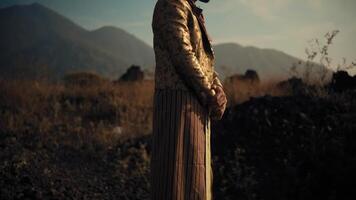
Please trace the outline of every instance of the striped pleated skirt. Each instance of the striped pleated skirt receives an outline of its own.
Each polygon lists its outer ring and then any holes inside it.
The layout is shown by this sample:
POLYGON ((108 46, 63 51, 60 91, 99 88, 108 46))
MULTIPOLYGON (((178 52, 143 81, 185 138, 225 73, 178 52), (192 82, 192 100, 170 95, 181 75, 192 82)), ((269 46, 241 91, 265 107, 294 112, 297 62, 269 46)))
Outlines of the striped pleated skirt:
POLYGON ((151 200, 212 200, 212 176, 210 142, 210 120, 207 109, 202 106, 198 101, 196 96, 188 91, 180 90, 156 89, 154 95, 153 128, 153 133, 151 163, 151 200))

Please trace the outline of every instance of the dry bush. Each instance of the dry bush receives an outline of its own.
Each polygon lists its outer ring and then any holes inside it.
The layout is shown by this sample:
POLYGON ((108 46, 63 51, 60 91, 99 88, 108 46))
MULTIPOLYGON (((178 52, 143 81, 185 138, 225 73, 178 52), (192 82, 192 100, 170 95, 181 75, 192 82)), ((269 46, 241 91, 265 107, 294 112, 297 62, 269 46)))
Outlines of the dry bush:
POLYGON ((333 58, 329 55, 329 50, 332 46, 333 42, 340 31, 338 30, 332 30, 334 31, 327 32, 322 39, 316 38, 308 41, 308 45, 305 50, 306 56, 306 62, 302 62, 294 63, 290 70, 291 76, 302 78, 304 82, 311 85, 322 86, 329 83, 331 79, 332 72, 344 70, 346 71, 354 69, 356 66, 356 60, 349 63, 347 62, 346 58, 343 58, 342 63, 335 63, 333 58))
POLYGON ((64 80, 65 85, 72 86, 73 86, 75 85, 83 87, 88 86, 100 85, 109 82, 109 80, 96 73, 92 72, 73 72, 75 73, 70 73, 64 76, 63 80, 64 80))
POLYGON ((256 83, 248 81, 234 80, 232 81, 228 79, 225 80, 223 85, 228 99, 228 106, 231 106, 242 103, 249 100, 250 98, 255 97, 259 97, 267 95, 278 96, 284 95, 286 93, 277 87, 276 87, 280 80, 276 78, 277 79, 272 79, 266 80, 262 82, 256 83))

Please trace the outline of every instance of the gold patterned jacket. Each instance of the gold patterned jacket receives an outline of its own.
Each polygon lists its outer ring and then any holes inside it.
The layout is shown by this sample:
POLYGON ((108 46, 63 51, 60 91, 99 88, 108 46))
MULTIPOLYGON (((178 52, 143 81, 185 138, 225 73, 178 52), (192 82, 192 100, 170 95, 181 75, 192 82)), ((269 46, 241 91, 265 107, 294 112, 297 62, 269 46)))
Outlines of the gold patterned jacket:
POLYGON ((215 93, 211 86, 222 86, 217 73, 214 69, 214 54, 207 34, 201 23, 193 10, 194 8, 188 0, 158 0, 155 7, 153 16, 152 25, 154 36, 154 47, 156 63, 155 74, 155 89, 172 89, 191 90, 195 93, 202 104, 206 105, 207 96, 213 96, 215 93))

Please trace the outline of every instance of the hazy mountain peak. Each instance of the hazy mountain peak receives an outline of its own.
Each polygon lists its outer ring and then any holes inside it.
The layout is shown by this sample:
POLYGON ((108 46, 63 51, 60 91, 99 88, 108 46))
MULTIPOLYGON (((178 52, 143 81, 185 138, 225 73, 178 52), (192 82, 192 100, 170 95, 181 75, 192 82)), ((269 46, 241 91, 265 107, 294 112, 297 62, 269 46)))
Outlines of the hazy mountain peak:
POLYGON ((294 63, 298 63, 299 59, 286 54, 280 51, 272 49, 264 49, 252 46, 243 46, 239 44, 233 43, 225 43, 221 44, 214 45, 214 49, 216 56, 216 61, 215 66, 217 70, 223 77, 231 75, 235 73, 239 73, 243 74, 246 70, 251 69, 255 70, 261 75, 262 79, 273 76, 280 77, 284 77, 289 75, 288 72, 294 63))
POLYGON ((54 11, 47 7, 41 4, 36 2, 37 3, 27 4, 23 4, 15 5, 7 7, 1 8, 0 11, 7 10, 16 10, 18 12, 28 11, 37 12, 41 11, 44 12, 53 12, 54 14, 54 11))
POLYGON ((237 43, 232 42, 229 42, 225 43, 221 43, 214 45, 217 46, 228 48, 243 48, 243 46, 237 43))
MULTIPOLYGON (((28 7, 39 8, 44 9, 48 9, 48 8, 39 3, 35 2, 33 3, 28 5, 28 7)), ((26 6, 25 4, 24 6, 26 6)))
POLYGON ((112 26, 103 26, 99 28, 92 31, 103 31, 114 32, 116 31, 123 32, 127 33, 125 30, 118 27, 112 26))
POLYGON ((117 78, 130 66, 134 64, 140 65, 144 68, 153 67, 154 59, 152 48, 134 36, 119 28, 111 26, 106 26, 94 31, 89 31, 76 24, 69 19, 46 7, 35 2, 34 4, 13 6, 6 8, 0 10, 0 25, 2 29, 0 40, 0 74, 4 75, 15 76, 19 74, 24 74, 24 77, 40 74, 47 74, 51 77, 61 78, 65 73, 76 71, 94 71, 111 78, 117 78))
POLYGON ((230 42, 226 43, 221 43, 214 45, 217 46, 218 46, 218 48, 224 47, 222 48, 239 49, 241 48, 247 50, 266 51, 273 51, 286 54, 285 53, 279 50, 270 48, 262 48, 254 46, 246 46, 233 42, 230 42))
POLYGON ((115 37, 124 35, 127 36, 136 38, 135 36, 129 33, 123 29, 113 26, 105 26, 101 27, 90 32, 93 34, 102 36, 111 37, 115 37))

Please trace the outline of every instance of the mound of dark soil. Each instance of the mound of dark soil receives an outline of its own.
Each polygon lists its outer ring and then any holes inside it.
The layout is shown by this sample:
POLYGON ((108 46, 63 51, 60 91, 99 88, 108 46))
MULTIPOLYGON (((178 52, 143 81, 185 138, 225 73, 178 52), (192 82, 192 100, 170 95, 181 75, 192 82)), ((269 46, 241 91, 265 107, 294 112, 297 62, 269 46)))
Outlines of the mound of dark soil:
POLYGON ((282 97, 265 97, 253 99, 245 103, 229 109, 222 120, 214 124, 212 144, 214 159, 214 191, 217 199, 344 199, 348 197, 356 197, 353 187, 356 181, 356 104, 355 95, 347 94, 340 96, 331 96, 327 98, 323 98, 304 96, 282 97))

